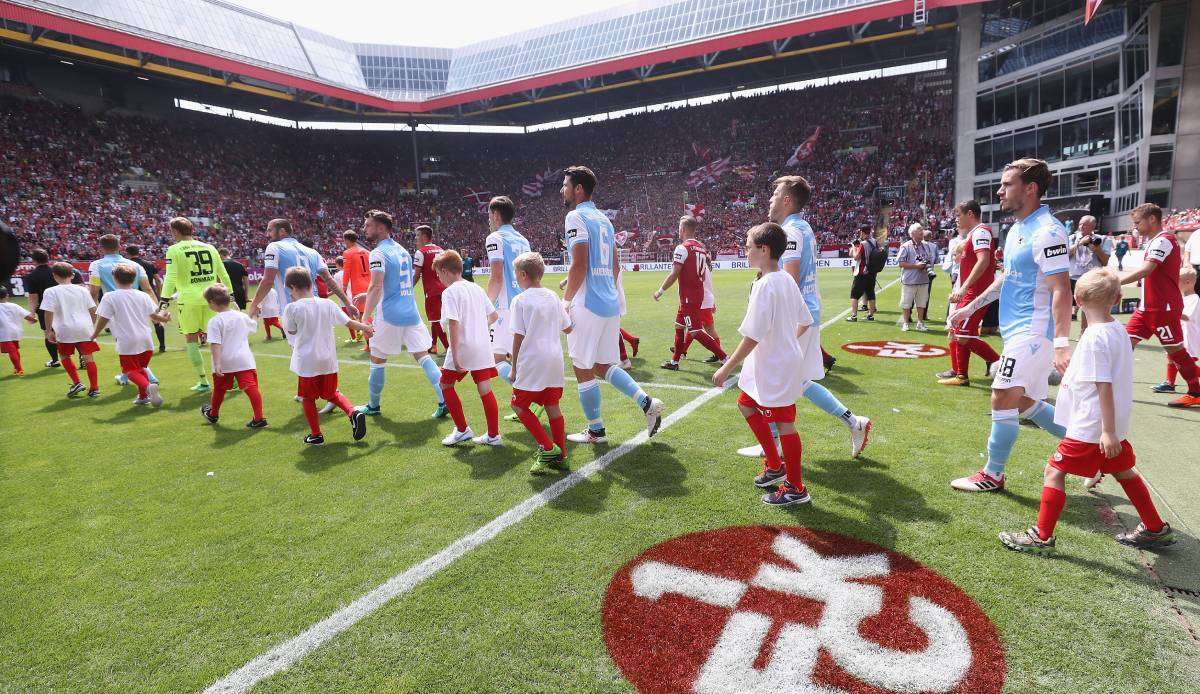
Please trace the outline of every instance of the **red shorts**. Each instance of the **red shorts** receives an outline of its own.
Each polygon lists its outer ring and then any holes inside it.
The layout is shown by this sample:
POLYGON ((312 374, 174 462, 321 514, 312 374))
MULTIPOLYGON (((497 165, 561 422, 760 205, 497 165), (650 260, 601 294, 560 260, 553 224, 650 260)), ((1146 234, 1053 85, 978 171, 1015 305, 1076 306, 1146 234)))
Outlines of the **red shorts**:
POLYGON ((263 317, 264 325, 276 327, 282 330, 282 328, 279 317, 263 317))
POLYGON ((425 305, 426 317, 430 323, 440 321, 441 315, 441 308, 442 298, 440 293, 435 295, 427 295, 425 298, 425 305))
MULTIPOLYGON (((979 337, 981 322, 986 315, 989 307, 986 306, 981 308, 968 318, 966 322, 960 327, 951 329, 951 334, 956 336, 979 337)), ((954 306, 956 310, 964 307, 972 301, 975 297, 974 295, 967 295, 954 306)))
POLYGON ((19 354, 19 341, 0 341, 0 354, 19 354))
POLYGON ((98 352, 100 348, 96 341, 84 341, 86 342, 68 343, 57 342, 57 348, 60 356, 70 357, 77 351, 83 355, 89 355, 98 352))
POLYGON ((777 423, 794 423, 796 416, 796 408, 794 404, 788 406, 767 408, 762 407, 751 397, 744 391, 740 393, 737 401, 739 405, 757 410, 768 422, 777 423))
POLYGON ((298 376, 297 395, 302 398, 316 400, 316 399, 331 400, 335 397, 338 391, 338 373, 326 374, 308 377, 298 376))
POLYGON ((530 405, 535 404, 541 405, 544 407, 553 406, 557 406, 561 398, 564 389, 560 387, 551 387, 538 391, 530 391, 513 388, 512 394, 511 405, 523 409, 528 409, 530 405))
POLYGON ((682 306, 678 309, 675 321, 676 325, 683 327, 690 330, 699 330, 714 324, 714 316, 712 308, 686 307, 682 306))
POLYGON ((451 385, 460 381, 469 373, 476 384, 498 377, 498 373, 495 367, 490 367, 482 369, 474 370, 469 372, 465 371, 456 371, 442 368, 441 373, 440 384, 445 385, 451 385))
POLYGON ((1126 330, 1129 335, 1144 341, 1156 336, 1162 346, 1174 346, 1183 344, 1183 332, 1180 312, 1138 309, 1133 314, 1126 325, 1126 330))
POLYGON ((153 355, 153 350, 149 350, 139 354, 123 355, 119 355, 119 360, 122 372, 128 372, 135 371, 146 368, 149 364, 153 355))
POLYGON ((1106 458, 1099 444, 1083 442, 1064 437, 1060 442, 1056 451, 1049 459, 1049 465, 1063 472, 1084 477, 1092 477, 1099 471, 1110 475, 1134 468, 1136 457, 1128 441, 1121 441, 1121 451, 1117 457, 1110 459, 1106 458))
MULTIPOLYGON (((244 391, 251 388, 258 386, 256 369, 250 369, 237 372, 225 373, 220 376, 213 375, 213 388, 220 391, 227 391, 233 386, 235 379, 240 389, 244 391)), ((336 379, 335 377, 334 390, 336 390, 336 379)))

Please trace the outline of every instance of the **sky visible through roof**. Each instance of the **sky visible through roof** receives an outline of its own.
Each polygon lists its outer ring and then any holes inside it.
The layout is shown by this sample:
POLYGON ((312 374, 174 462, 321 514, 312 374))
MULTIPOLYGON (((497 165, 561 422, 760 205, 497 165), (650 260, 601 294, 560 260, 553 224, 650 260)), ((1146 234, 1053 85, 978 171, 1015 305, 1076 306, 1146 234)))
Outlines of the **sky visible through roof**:
POLYGON ((625 4, 629 0, 595 0, 585 3, 568 3, 561 0, 451 0, 444 2, 361 0, 340 0, 336 3, 316 0, 226 0, 232 3, 275 18, 296 23, 351 42, 376 43, 452 48, 549 24, 585 14, 625 4))

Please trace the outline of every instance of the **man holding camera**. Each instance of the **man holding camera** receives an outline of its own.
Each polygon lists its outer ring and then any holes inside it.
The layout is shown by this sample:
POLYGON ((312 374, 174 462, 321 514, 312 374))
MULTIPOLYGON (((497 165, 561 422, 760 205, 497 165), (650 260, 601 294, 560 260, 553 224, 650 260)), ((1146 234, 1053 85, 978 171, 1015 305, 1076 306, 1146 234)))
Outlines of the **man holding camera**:
POLYGON ((851 315, 845 319, 849 322, 857 322, 860 299, 864 300, 868 310, 867 321, 875 321, 876 303, 875 289, 878 270, 871 263, 879 247, 873 235, 873 228, 864 225, 858 231, 859 237, 853 241, 851 251, 853 277, 851 293, 851 315))
MULTIPOLYGON (((1078 231, 1070 236, 1068 253, 1069 259, 1069 277, 1073 303, 1076 280, 1091 269, 1107 266, 1113 247, 1111 239, 1095 233, 1097 222, 1096 218, 1090 215, 1085 215, 1079 221, 1078 231)), ((1087 315, 1080 315, 1081 331, 1087 328, 1087 315)))

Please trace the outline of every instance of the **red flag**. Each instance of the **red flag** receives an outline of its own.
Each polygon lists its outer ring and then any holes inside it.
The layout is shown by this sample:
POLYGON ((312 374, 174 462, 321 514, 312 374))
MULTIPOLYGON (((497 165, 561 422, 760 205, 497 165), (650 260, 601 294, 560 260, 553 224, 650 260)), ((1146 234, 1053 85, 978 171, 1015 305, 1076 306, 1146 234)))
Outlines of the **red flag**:
POLYGON ((685 204, 685 209, 687 214, 699 220, 704 216, 704 205, 701 203, 696 203, 694 204, 685 204))
POLYGON ((705 165, 689 173, 687 179, 687 184, 691 187, 697 187, 705 183, 716 184, 718 178, 729 170, 731 157, 726 157, 705 165))
POLYGON ((697 157, 703 160, 708 160, 711 155, 711 148, 702 147, 695 142, 692 142, 691 145, 693 150, 697 157))
POLYGON ((1101 4, 1103 0, 1085 0, 1085 15, 1084 19, 1085 26, 1090 22, 1101 4))
POLYGON ((789 167, 797 165, 802 161, 808 158, 813 154, 817 140, 821 132, 821 128, 819 125, 814 131, 804 142, 797 146, 793 154, 785 163, 785 167, 789 167))

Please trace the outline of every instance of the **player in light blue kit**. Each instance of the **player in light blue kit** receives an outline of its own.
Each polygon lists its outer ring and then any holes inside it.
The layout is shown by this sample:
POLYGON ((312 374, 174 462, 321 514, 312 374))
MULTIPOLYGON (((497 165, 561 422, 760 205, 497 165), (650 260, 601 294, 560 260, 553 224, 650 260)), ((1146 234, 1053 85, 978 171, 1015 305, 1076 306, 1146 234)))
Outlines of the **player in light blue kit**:
POLYGON ((1003 490, 1005 468, 1019 431, 1019 416, 1032 421, 1058 439, 1065 437, 1065 426, 1055 422, 1055 407, 1045 401, 1052 367, 1065 374, 1072 353, 1069 340, 1072 303, 1069 281, 1068 234, 1062 225, 1040 201, 1053 177, 1044 161, 1025 158, 1005 166, 998 192, 1001 211, 1012 213, 1016 221, 1009 231, 1004 246, 1004 273, 999 273, 987 292, 950 316, 951 325, 961 324, 974 311, 999 298, 999 322, 1004 345, 991 390, 991 432, 988 442, 988 463, 976 474, 951 481, 951 487, 966 492, 987 492, 1003 490))
POLYGON ((443 399, 440 384, 441 371, 429 352, 432 345, 431 336, 420 316, 415 300, 413 263, 409 252, 392 238, 394 221, 390 214, 377 210, 366 212, 363 228, 365 238, 376 245, 369 255, 370 282, 365 303, 364 316, 373 316, 374 333, 369 341, 371 366, 368 381, 369 403, 355 409, 371 416, 379 416, 382 392, 385 384, 387 358, 407 350, 422 369, 434 392, 438 404, 432 418, 445 418, 449 413, 443 399))
MULTIPOLYGON (((801 213, 811 198, 811 187, 802 176, 785 176, 777 179, 768 212, 769 220, 780 225, 787 235, 787 244, 779 266, 794 279, 813 318, 813 329, 821 329, 821 308, 816 269, 817 248, 814 232, 801 213)), ((816 381, 810 381, 803 392, 804 397, 825 412, 837 418, 848 428, 851 438, 851 458, 857 458, 866 447, 872 424, 870 418, 856 415, 825 387, 816 381)), ((754 457, 762 456, 764 452, 760 445, 739 449, 739 454, 754 457)), ((804 357, 821 363, 823 357, 818 349, 815 353, 804 357)), ((820 373, 824 373, 824 365, 820 364, 820 373)))
POLYGON ((601 395, 597 375, 635 401, 646 416, 648 436, 654 436, 659 429, 665 407, 661 401, 646 394, 627 372, 617 365, 621 307, 617 284, 620 268, 613 225, 591 200, 597 181, 594 173, 586 167, 574 166, 565 170, 561 193, 568 212, 565 221, 565 245, 569 258, 569 267, 563 302, 572 321, 572 331, 567 337, 569 355, 573 363, 581 405, 589 426, 579 433, 568 436, 568 440, 578 443, 605 443, 607 439, 601 415, 601 395))
POLYGON ((498 373, 501 378, 510 383, 511 364, 508 360, 513 340, 509 316, 509 307, 513 299, 522 291, 516 280, 514 261, 520 255, 531 251, 530 242, 511 225, 515 214, 515 206, 512 200, 505 196, 491 198, 488 208, 490 234, 486 237, 485 245, 490 271, 486 294, 497 310, 498 318, 491 326, 491 343, 498 373))
MULTIPOLYGON (((98 304, 100 300, 100 290, 106 293, 112 292, 118 289, 112 275, 113 268, 122 263, 138 267, 138 276, 135 284, 157 302, 158 298, 149 282, 145 272, 139 264, 126 258, 119 253, 120 239, 115 235, 107 234, 99 237, 99 244, 105 255, 89 264, 89 291, 94 301, 98 304)), ((115 377, 116 383, 122 386, 129 384, 128 377, 122 372, 115 377)), ((159 384, 158 380, 148 366, 145 366, 151 384, 159 384)))

